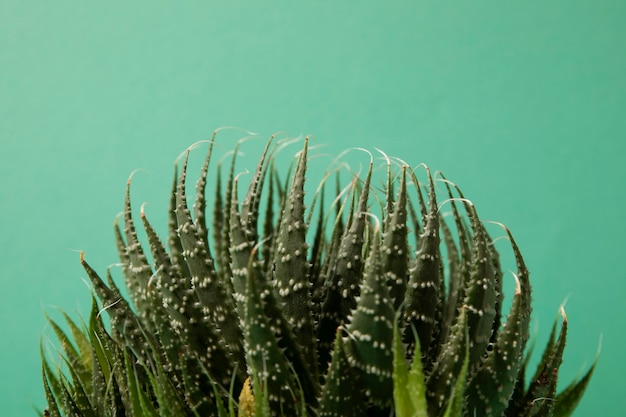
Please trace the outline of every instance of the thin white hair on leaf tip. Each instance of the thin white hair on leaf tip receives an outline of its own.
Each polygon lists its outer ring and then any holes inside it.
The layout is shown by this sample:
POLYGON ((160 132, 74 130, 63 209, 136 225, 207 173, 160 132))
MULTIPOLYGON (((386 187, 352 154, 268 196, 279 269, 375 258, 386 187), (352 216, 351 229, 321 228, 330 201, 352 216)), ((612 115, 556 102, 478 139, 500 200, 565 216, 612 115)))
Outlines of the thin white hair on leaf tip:
POLYGON ((433 180, 435 185, 435 189, 439 192, 441 192, 440 183, 442 182, 447 183, 451 185, 456 189, 457 185, 453 183, 445 178, 442 171, 438 169, 434 171, 433 176, 433 180))
POLYGON ((436 177, 435 176, 435 181, 438 182, 442 182, 447 184, 453 187, 458 192, 460 192, 460 190, 457 184, 447 179, 442 176, 443 175, 442 171, 438 171, 440 170, 436 171, 436 174, 440 176, 436 177))
MULTIPOLYGON (((110 264, 109 264, 106 269, 107 273, 108 274, 110 275, 112 273, 110 272, 112 268, 122 268, 127 267, 130 265, 119 262, 114 263, 110 264)), ((112 279, 112 274, 111 277, 112 279)))
POLYGON ((145 216, 145 206, 151 204, 148 202, 143 202, 140 206, 140 215, 143 219, 145 216))
MULTIPOLYGON (((309 156, 308 159, 309 160, 320 158, 328 157, 333 156, 332 154, 328 153, 317 153, 309 156)), ((310 146, 309 149, 309 151, 316 150, 325 146, 325 145, 320 144, 318 145, 310 146)))
MULTIPOLYGON (((332 165, 339 164, 339 162, 343 157, 345 155, 351 151, 351 149, 345 149, 336 155, 329 165, 329 170, 332 165)), ((347 163, 343 162, 342 161, 342 165, 347 163)))
POLYGON ((215 147, 225 152, 224 150, 225 148, 222 144, 216 141, 215 138, 212 138, 211 140, 214 147, 215 147))
POLYGON ((311 140, 309 141, 317 142, 318 140, 318 139, 315 134, 308 134, 305 136, 311 140))
POLYGON ((372 153, 372 152, 365 148, 359 147, 355 147, 354 150, 358 150, 367 153, 370 157, 370 165, 373 165, 374 157, 372 153))
MULTIPOLYGON (((331 174, 335 173, 343 167, 339 166, 331 170, 325 170, 324 175, 318 184, 313 196, 313 198, 310 204, 311 209, 308 211, 307 218, 307 224, 311 224, 311 220, 313 215, 313 209, 317 202, 319 196, 322 192, 322 190, 327 180, 330 178, 331 174)), ((340 197, 343 192, 342 192, 336 197, 340 197)), ((322 211, 325 208, 321 208, 322 211)), ((348 184, 348 189, 350 186, 348 184)), ((333 206, 331 204, 331 209, 333 206)), ((336 199, 332 200, 335 201, 336 199)))
MULTIPOLYGON (((441 180, 442 181, 447 179, 445 177, 442 170, 438 169, 434 171, 433 175, 436 179, 437 181, 441 180)), ((447 181, 450 182, 452 181, 447 181)))
MULTIPOLYGON (((218 165, 221 165, 226 158, 231 155, 240 156, 245 156, 244 152, 239 150, 241 144, 249 140, 258 139, 257 134, 253 133, 253 134, 239 138, 234 148, 225 152, 222 156, 218 161, 218 165)), ((176 164, 180 158, 184 153, 184 152, 176 159, 176 164)))
MULTIPOLYGON (((345 171, 350 171, 350 167, 348 163, 344 161, 342 161, 342 162, 331 169, 330 167, 325 171, 324 180, 327 180, 331 175, 332 174, 336 174, 338 173, 343 169, 347 170, 345 171)), ((318 189, 321 189, 323 184, 318 185, 318 189)))
POLYGON ((390 159, 395 162, 397 163, 399 162, 401 166, 411 167, 410 166, 406 161, 405 162, 402 158, 395 156, 391 156, 390 159))
POLYGON ((209 143, 215 142, 214 139, 203 139, 189 145, 186 150, 187 151, 189 152, 193 150, 202 144, 207 143, 211 144, 209 143))
POLYGON ((421 182, 417 177, 416 170, 419 168, 423 168, 426 173, 428 177, 430 182, 432 178, 430 169, 427 164, 422 162, 413 167, 407 165, 409 168, 409 175, 414 186, 419 192, 422 186, 426 186, 426 183, 421 182))
POLYGON ((354 187, 354 181, 352 181, 345 186, 333 200, 330 205, 327 213, 323 221, 323 229, 325 230, 331 218, 334 218, 334 224, 336 225, 340 220, 344 210, 347 204, 347 201, 340 205, 336 216, 330 216, 334 208, 341 200, 348 191, 354 187))
POLYGON ((349 331, 347 327, 343 326, 338 326, 341 327, 341 330, 343 333, 344 331, 348 338, 355 342, 358 342, 357 338, 349 331))
POLYGON ((158 280, 158 275, 163 269, 163 265, 160 265, 149 278, 147 284, 147 288, 150 289, 152 284, 155 280, 158 280))
POLYGON ((266 142, 264 147, 268 150, 265 159, 271 159, 275 154, 279 152, 286 147, 293 143, 297 142, 301 136, 295 138, 291 137, 284 131, 279 131, 272 134, 266 142), (284 136, 283 138, 277 139, 280 136, 284 136), (271 143, 271 147, 267 146, 271 143))
POLYGON ((250 173, 251 172, 247 169, 244 169, 244 170, 240 172, 234 177, 233 181, 234 183, 238 183, 239 177, 243 175, 249 175, 250 173))
POLYGON ((127 184, 130 185, 131 182, 135 174, 136 174, 139 172, 144 172, 149 174, 153 173, 152 172, 146 169, 142 168, 138 168, 131 171, 127 180, 127 184))
POLYGON ((400 171, 396 173, 392 181, 394 183, 401 174, 402 170, 410 171, 412 169, 408 163, 402 159, 398 157, 394 156, 390 157, 391 161, 397 165, 400 169, 400 171))
POLYGON ((500 240, 506 240, 510 242, 510 239, 508 235, 502 235, 491 239, 491 243, 494 244, 500 240))
POLYGON ((391 161, 390 158, 385 152, 380 149, 376 147, 374 149, 381 154, 383 158, 387 163, 387 164, 390 168, 391 165, 391 161))
POLYGON ((113 307, 123 300, 123 298, 121 297, 114 302, 106 306, 103 306, 103 308, 99 310, 99 311, 96 316, 96 318, 99 318, 103 312, 104 312, 110 308, 113 307))
MULTIPOLYGON (((317 149, 329 147, 329 144, 325 143, 313 143, 311 142, 315 142, 315 136, 307 136, 309 139, 309 150, 317 150, 317 149)), ((326 156, 330 156, 332 154, 323 154, 326 156)))
POLYGON ((516 286, 515 295, 520 295, 521 293, 521 283, 517 274, 513 271, 509 269, 508 271, 509 271, 514 278, 516 283, 516 286))
MULTIPOLYGON (((493 224, 499 226, 503 229, 508 233, 510 232, 509 228, 504 224, 500 222, 491 220, 481 220, 482 223, 486 223, 493 224)), ((507 237, 508 239, 508 236, 507 237)))
POLYGON ((242 144, 248 141, 256 139, 259 139, 259 136, 255 135, 250 135, 239 138, 237 141, 236 144, 237 149, 242 144))
POLYGON ((344 156, 350 152, 354 151, 355 150, 359 150, 368 153, 370 157, 370 164, 373 164, 373 157, 372 153, 368 150, 364 148, 358 147, 352 147, 344 150, 337 155, 335 159, 331 162, 331 166, 337 163, 344 156))
POLYGON ((89 290, 91 293, 91 291, 93 288, 93 287, 90 281, 88 281, 85 277, 81 276, 80 278, 81 280, 84 284, 89 290))
POLYGON ((443 173, 441 171, 437 171, 440 177, 435 179, 438 182, 442 182, 454 188, 459 195, 460 197, 464 198, 463 192, 461 190, 459 186, 455 183, 443 177, 443 173))
POLYGON ((599 342, 596 354, 596 360, 597 360, 601 352, 602 348, 603 337, 603 333, 600 334, 599 342))
MULTIPOLYGON (((280 144, 272 154, 272 158, 273 157, 281 152, 289 146, 290 146, 295 143, 301 142, 303 140, 309 140, 306 138, 299 137, 297 138, 293 138, 288 141, 285 142, 280 144)), ((292 162, 291 161, 290 166, 293 166, 295 160, 296 162, 298 158, 299 158, 303 151, 303 149, 300 149, 295 152, 291 158, 292 162)))
POLYGON ((62 350, 57 348, 55 344, 50 336, 48 336, 49 332, 48 326, 51 324, 46 321, 42 333, 41 347, 46 358, 46 362, 50 363, 49 360, 56 360, 55 367, 57 369, 61 369, 61 366, 64 361, 62 354, 62 350))
POLYGON ((564 305, 562 303, 559 309, 559 312, 562 318, 564 323, 567 323, 568 321, 568 320, 564 305))
MULTIPOLYGON (((335 207, 343 197, 354 186, 354 182, 351 182, 345 186, 333 200, 330 206, 331 209, 335 207)), ((341 215, 343 211, 343 205, 342 205, 339 212, 337 216, 339 218, 341 215)))
MULTIPOLYGON (((431 175, 431 171, 429 167, 426 163, 422 162, 410 168, 410 172, 414 175, 418 168, 422 168, 428 175, 430 179, 431 175)), ((408 163, 407 166, 409 166, 408 163)))
POLYGON ((370 212, 364 212, 360 213, 362 214, 369 217, 374 219, 376 224, 375 232, 380 232, 381 224, 381 222, 379 218, 374 214, 370 212))
POLYGON ((531 402, 532 405, 534 406, 536 402, 543 401, 556 401, 556 399, 548 397, 540 397, 533 399, 531 402))
POLYGON ((232 155, 238 156, 242 156, 246 155, 242 152, 238 150, 231 149, 231 150, 226 151, 220 158, 218 161, 217 165, 220 166, 223 164, 224 160, 231 156, 232 155))
POLYGON ((449 211, 446 212, 440 213, 439 213, 442 218, 445 218, 453 216, 453 213, 449 211))
POLYGON ((350 182, 352 186, 356 186, 356 185, 361 179, 360 177, 363 170, 363 166, 362 163, 359 163, 359 169, 356 171, 353 170, 351 166, 347 163, 343 163, 341 167, 345 167, 347 172, 353 177, 350 181, 350 182))
POLYGON ((186 165, 190 155, 191 151, 192 151, 202 144, 206 143, 211 144, 215 144, 215 133, 214 136, 210 139, 206 139, 200 140, 192 144, 179 154, 175 160, 175 166, 178 167, 179 162, 184 156, 184 164, 186 165))
MULTIPOLYGON (((400 175, 400 172, 395 173, 392 177, 391 172, 392 158, 386 153, 380 149, 375 147, 374 149, 378 152, 381 153, 383 159, 386 161, 387 165, 387 170, 388 174, 390 177, 391 182, 394 183, 400 175)), ((401 168, 408 165, 398 158, 394 158, 400 160, 401 164, 401 168)))
POLYGON ((499 226, 508 234, 501 236, 491 240, 494 243, 502 239, 504 239, 510 242, 511 240, 509 236, 510 231, 508 227, 502 223, 497 221, 487 220, 479 220, 483 223, 492 224, 499 226))
POLYGON ((466 198, 459 197, 455 197, 453 198, 449 198, 440 203, 437 209, 438 213, 444 205, 450 202, 456 201, 460 201, 468 204, 473 207, 474 207, 474 205, 472 201, 466 198))
POLYGON ((71 251, 79 254, 79 260, 82 264, 84 261, 84 254, 85 256, 84 250, 80 249, 68 249, 71 251))
POLYGON ((395 182, 399 180, 397 179, 401 177, 403 171, 406 172, 406 170, 408 167, 408 165, 401 165, 400 168, 400 170, 396 172, 393 176, 391 180, 392 183, 397 183, 395 182))
POLYGON ((571 293, 568 293, 563 301, 560 306, 560 312, 563 318, 567 321, 567 316, 565 311, 565 307, 571 295, 571 293))
MULTIPOLYGON (((276 153, 280 153, 281 151, 295 143, 299 142, 299 141, 303 140, 303 137, 304 136, 300 135, 296 137, 290 137, 288 136, 284 138, 280 139, 276 141, 275 146, 276 147, 274 151, 276 153)), ((276 136, 273 136, 269 139, 271 140, 276 136)), ((285 132, 280 132, 285 134, 287 133, 285 132)))
POLYGON ((181 159, 187 160, 189 156, 189 148, 187 148, 178 155, 175 159, 175 167, 178 167, 179 164, 181 159))
POLYGON ((118 226, 119 224, 119 219, 123 217, 123 211, 119 211, 114 217, 114 226, 118 226))
POLYGON ((272 236, 268 236, 263 239, 255 243, 255 244, 251 249, 250 261, 251 261, 253 256, 257 254, 260 247, 265 243, 271 240, 272 236))
MULTIPOLYGON (((278 139, 277 142, 281 142, 289 139, 289 135, 287 131, 280 130, 275 132, 270 135, 270 139, 268 140, 272 140, 278 137, 279 136, 284 135, 285 137, 286 138, 278 139)), ((298 135, 301 136, 303 135, 298 135)))
POLYGON ((259 135, 259 133, 250 131, 246 129, 240 127, 234 126, 224 126, 214 130, 214 137, 218 133, 225 130, 236 130, 241 131, 245 133, 250 136, 255 136, 259 135))

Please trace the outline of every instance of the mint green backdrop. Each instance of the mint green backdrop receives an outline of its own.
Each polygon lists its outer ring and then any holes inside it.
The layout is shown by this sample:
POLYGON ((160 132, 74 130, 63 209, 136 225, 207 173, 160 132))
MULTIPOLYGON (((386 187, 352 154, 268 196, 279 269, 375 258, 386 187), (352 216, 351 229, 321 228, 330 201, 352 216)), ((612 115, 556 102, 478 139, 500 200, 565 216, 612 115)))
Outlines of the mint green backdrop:
MULTIPOLYGON (((600 366, 576 415, 622 416, 626 407, 624 385, 624 295, 626 288, 624 199, 626 124, 626 3, 619 1, 434 2, 416 1, 249 1, 217 2, 110 1, 104 2, 3 0, 0 4, 0 347, 0 407, 2 415, 29 416, 44 405, 40 381, 39 340, 51 337, 42 313, 60 307, 75 315, 89 308, 89 294, 75 249, 85 250, 87 259, 100 271, 116 261, 111 222, 121 208, 126 177, 137 167, 149 171, 136 176, 133 190, 137 202, 147 201, 155 222, 163 221, 173 160, 190 143, 207 138, 216 127, 236 125, 267 135, 282 129, 292 135, 311 134, 332 153, 352 146, 379 147, 412 163, 425 162, 459 184, 477 206, 483 218, 505 222, 514 233, 530 267, 534 286, 534 328, 542 345, 560 305, 565 299, 571 330, 562 373, 565 382, 590 365, 602 338, 600 366)), ((367 157, 351 155, 357 163, 367 157)))

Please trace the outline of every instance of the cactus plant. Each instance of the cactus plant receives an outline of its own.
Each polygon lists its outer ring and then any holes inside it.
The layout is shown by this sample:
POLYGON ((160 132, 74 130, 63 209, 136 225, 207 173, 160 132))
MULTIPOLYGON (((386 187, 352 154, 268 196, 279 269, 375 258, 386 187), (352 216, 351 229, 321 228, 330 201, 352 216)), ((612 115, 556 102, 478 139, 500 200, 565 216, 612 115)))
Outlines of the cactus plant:
POLYGON ((86 320, 72 320, 66 313, 62 323, 48 319, 60 342, 61 365, 53 365, 42 344, 42 372, 47 416, 343 416, 568 416, 579 402, 596 365, 557 394, 557 378, 567 335, 567 316, 556 324, 534 375, 526 383, 531 296, 528 270, 511 232, 501 226, 517 264, 512 278, 503 274, 495 244, 477 210, 456 185, 422 165, 415 169, 383 154, 387 169, 380 186, 375 185, 373 157, 363 177, 355 173, 347 185, 328 186, 331 171, 325 175, 310 199, 305 198, 307 166, 309 159, 308 138, 285 176, 276 165, 277 140, 269 139, 242 199, 239 195, 240 177, 235 174, 236 148, 224 180, 221 162, 216 170, 212 211, 205 194, 215 140, 214 134, 196 184, 194 205, 188 206, 187 166, 192 146, 183 154, 181 167, 176 166, 171 196, 167 242, 160 239, 141 206, 140 216, 145 238, 138 236, 128 180, 121 225, 116 218, 114 230, 126 288, 122 290, 108 269, 104 279, 88 264, 82 252, 79 258, 93 287, 91 314, 86 320), (503 281, 516 280, 509 311, 503 311, 503 281), (332 204, 324 205, 328 195, 334 195, 332 204))

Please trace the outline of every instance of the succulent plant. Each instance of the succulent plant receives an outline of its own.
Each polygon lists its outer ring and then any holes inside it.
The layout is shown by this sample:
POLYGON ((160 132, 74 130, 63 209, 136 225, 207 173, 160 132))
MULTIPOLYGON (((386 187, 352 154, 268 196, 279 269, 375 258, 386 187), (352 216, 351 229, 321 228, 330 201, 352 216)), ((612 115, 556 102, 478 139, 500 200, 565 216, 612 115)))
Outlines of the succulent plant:
POLYGON ((74 320, 64 313, 63 321, 48 320, 61 345, 56 365, 42 344, 43 386, 47 402, 46 416, 380 416, 569 416, 585 390, 596 364, 557 394, 557 378, 567 335, 567 316, 555 324, 534 376, 527 374, 531 291, 528 270, 511 232, 502 225, 502 234, 510 243, 517 271, 511 278, 503 274, 495 244, 477 210, 456 185, 422 165, 415 169, 382 153, 387 169, 380 186, 375 183, 373 157, 363 177, 353 172, 350 183, 330 185, 334 173, 329 169, 309 201, 305 197, 305 180, 309 159, 308 138, 285 175, 276 167, 277 139, 269 139, 242 199, 239 195, 240 176, 234 174, 239 141, 226 174, 217 164, 211 211, 205 192, 215 140, 214 134, 195 189, 195 203, 188 205, 187 169, 191 146, 176 167, 171 196, 167 242, 161 241, 141 206, 140 217, 145 234, 139 238, 131 204, 129 179, 121 224, 116 219, 114 228, 126 289, 120 289, 109 268, 104 279, 88 264, 81 252, 80 260, 93 287, 91 314, 86 320, 74 320), (515 280, 515 289, 508 312, 503 312, 503 280, 515 280))

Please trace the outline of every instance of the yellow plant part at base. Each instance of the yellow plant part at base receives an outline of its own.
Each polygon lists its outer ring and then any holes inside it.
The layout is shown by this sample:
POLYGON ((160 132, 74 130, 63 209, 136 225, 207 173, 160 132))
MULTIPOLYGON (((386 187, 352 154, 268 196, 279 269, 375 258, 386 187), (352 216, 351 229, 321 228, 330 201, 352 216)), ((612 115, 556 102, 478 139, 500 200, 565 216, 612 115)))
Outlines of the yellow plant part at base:
POLYGON ((252 390, 251 381, 249 376, 245 381, 239 397, 239 410, 238 417, 254 417, 255 413, 254 412, 255 407, 254 404, 254 398, 252 390))

